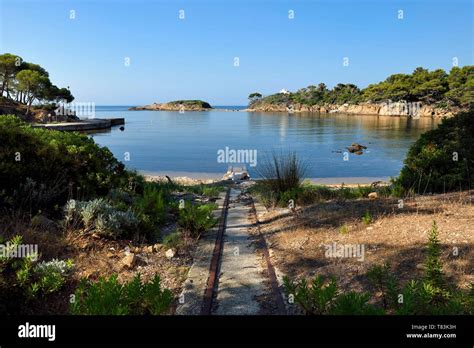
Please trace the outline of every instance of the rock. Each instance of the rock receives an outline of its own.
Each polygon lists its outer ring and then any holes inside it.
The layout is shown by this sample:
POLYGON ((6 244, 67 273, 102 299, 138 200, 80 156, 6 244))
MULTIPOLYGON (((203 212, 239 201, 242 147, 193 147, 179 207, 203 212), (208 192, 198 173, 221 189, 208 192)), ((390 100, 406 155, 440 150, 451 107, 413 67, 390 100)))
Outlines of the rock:
POLYGON ((149 262, 148 259, 145 255, 139 254, 137 256, 136 254, 135 261, 136 259, 135 264, 138 265, 143 266, 148 265, 149 262))
POLYGON ((165 254, 166 257, 171 259, 172 258, 175 256, 176 252, 174 249, 168 249, 165 254))
POLYGON ((145 246, 144 251, 147 253, 153 253, 154 249, 155 248, 151 245, 146 247, 145 246))
POLYGON ((153 249, 155 252, 159 252, 163 247, 163 245, 158 243, 157 243, 153 245, 153 249))
POLYGON ((160 111, 158 110, 175 111, 202 111, 212 109, 211 105, 205 101, 197 100, 180 100, 176 101, 172 101, 165 103, 154 103, 149 105, 132 107, 128 110, 155 110, 160 111))
POLYGON ((58 225, 53 221, 49 219, 43 215, 35 215, 31 220, 31 224, 33 228, 37 228, 51 232, 57 232, 58 230, 58 225))
POLYGON ((136 258, 135 254, 131 253, 128 253, 122 258, 121 262, 123 267, 132 268, 133 268, 136 263, 136 258))
POLYGON ((378 198, 378 196, 377 192, 372 192, 368 194, 368 198, 371 200, 374 200, 378 198))
POLYGON ((359 144, 357 143, 352 143, 352 145, 348 147, 347 148, 348 151, 352 153, 361 154, 363 150, 367 149, 367 147, 359 144))

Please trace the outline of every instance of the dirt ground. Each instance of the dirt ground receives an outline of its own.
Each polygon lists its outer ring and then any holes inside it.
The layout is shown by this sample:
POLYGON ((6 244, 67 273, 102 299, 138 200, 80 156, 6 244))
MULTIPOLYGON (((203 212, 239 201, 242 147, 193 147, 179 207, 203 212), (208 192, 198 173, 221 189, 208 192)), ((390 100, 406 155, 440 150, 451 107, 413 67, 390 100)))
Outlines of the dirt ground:
POLYGON ((403 283, 412 279, 420 279, 423 274, 423 266, 428 235, 434 221, 438 224, 439 236, 442 247, 442 259, 445 273, 450 281, 465 289, 474 279, 474 208, 473 203, 474 191, 468 192, 418 197, 403 201, 403 207, 399 208, 399 201, 395 199, 382 199, 372 200, 366 199, 323 202, 297 209, 295 213, 285 209, 274 209, 265 214, 260 230, 265 236, 269 245, 275 267, 292 279, 313 277, 318 274, 336 276, 339 286, 346 290, 370 291, 370 286, 364 274, 373 264, 391 263, 393 274, 403 283), (326 257, 327 246, 334 243, 338 246, 357 245, 364 247, 363 257, 326 257), (366 224, 362 219, 368 210, 373 222, 366 224))

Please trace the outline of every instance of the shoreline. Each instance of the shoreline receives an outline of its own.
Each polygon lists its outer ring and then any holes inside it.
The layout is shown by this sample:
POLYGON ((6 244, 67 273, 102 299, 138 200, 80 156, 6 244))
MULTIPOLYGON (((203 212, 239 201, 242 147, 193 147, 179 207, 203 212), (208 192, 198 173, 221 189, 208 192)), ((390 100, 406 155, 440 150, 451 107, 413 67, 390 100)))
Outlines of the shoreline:
MULTIPOLYGON (((165 176, 169 176, 174 181, 181 183, 200 184, 198 183, 208 184, 215 183, 223 180, 224 173, 195 172, 179 171, 162 171, 158 172, 142 171, 138 171, 138 173, 144 176, 147 181, 162 181, 167 180, 165 176)), ((346 186, 369 185, 375 182, 380 182, 383 184, 388 184, 391 178, 387 176, 383 177, 336 177, 314 178, 305 178, 304 181, 315 185, 336 186, 340 186, 343 184, 346 186)), ((259 179, 251 178, 250 181, 254 181, 259 179)))

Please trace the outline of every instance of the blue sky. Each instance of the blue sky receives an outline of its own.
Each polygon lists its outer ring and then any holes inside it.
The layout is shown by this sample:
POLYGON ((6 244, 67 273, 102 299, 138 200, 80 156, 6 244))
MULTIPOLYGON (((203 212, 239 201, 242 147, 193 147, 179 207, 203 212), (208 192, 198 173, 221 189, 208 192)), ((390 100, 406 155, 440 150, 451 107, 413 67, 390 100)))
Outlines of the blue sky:
POLYGON ((362 87, 384 79, 392 73, 409 73, 417 66, 450 70, 453 58, 457 56, 460 66, 473 65, 473 0, 405 1, 389 0, 263 1, 216 1, 198 0, 176 1, 98 0, 69 1, 1 0, 0 53, 10 52, 43 66, 49 71, 52 81, 59 86, 69 86, 78 101, 115 105, 131 105, 180 99, 203 99, 214 105, 244 105, 250 92, 258 91, 266 95, 284 89, 293 90, 321 82, 331 86, 337 83, 354 83, 362 87), (349 66, 343 67, 343 57, 349 57, 349 66), (288 19, 288 10, 294 10, 294 19, 288 19), (179 19, 179 10, 184 10, 185 20, 179 19), (234 67, 234 56, 239 58, 240 66, 234 67), (398 10, 403 10, 403 20, 398 19, 398 10), (75 11, 75 19, 69 19, 71 9, 75 11), (130 58, 130 67, 124 64, 126 56, 130 58))

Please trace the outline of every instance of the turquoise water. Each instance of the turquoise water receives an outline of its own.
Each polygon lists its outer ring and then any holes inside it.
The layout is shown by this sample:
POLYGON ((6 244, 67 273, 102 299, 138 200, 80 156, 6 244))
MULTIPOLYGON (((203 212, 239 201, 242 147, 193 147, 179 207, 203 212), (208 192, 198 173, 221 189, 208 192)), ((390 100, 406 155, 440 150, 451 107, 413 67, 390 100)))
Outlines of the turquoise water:
MULTIPOLYGON (((343 115, 308 115, 269 113, 250 113, 242 111, 215 111, 196 112, 128 111, 128 106, 101 106, 96 109, 96 117, 124 117, 126 121, 123 132, 116 126, 110 131, 91 134, 95 141, 101 145, 106 146, 129 167, 147 173, 200 176, 221 176, 232 163, 218 163, 218 150, 256 150, 256 167, 245 164, 251 175, 256 176, 258 167, 272 151, 281 152, 296 151, 308 165, 307 178, 385 178, 398 175, 409 147, 422 133, 435 127, 439 121, 430 119, 413 120, 408 118, 343 115), (349 154, 348 161, 344 160, 345 148, 355 142, 369 147, 362 156, 349 154)), ((222 108, 239 110, 245 107, 222 106, 222 108)))

